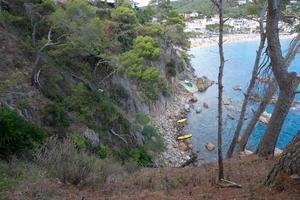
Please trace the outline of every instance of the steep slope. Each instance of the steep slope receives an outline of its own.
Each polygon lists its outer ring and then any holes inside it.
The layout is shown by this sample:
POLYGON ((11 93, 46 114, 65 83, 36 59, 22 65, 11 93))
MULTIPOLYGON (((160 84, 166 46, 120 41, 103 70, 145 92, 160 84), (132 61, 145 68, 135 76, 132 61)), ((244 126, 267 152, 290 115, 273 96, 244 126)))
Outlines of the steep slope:
MULTIPOLYGON (((36 194, 47 196, 58 197, 60 200, 64 198, 77 200, 84 199, 90 200, 97 199, 143 199, 152 200, 161 199, 184 200, 207 199, 235 199, 240 200, 253 199, 278 200, 285 199, 294 200, 299 199, 299 191, 291 191, 286 187, 279 190, 274 190, 270 191, 262 185, 276 159, 270 159, 266 160, 258 158, 254 156, 244 158, 236 158, 225 161, 225 169, 226 179, 230 180, 242 185, 242 188, 225 188, 219 187, 216 183, 217 168, 215 163, 207 164, 200 167, 149 169, 143 169, 128 176, 110 177, 106 183, 100 187, 92 188, 85 187, 80 189, 69 186, 62 186, 55 181, 45 180, 27 185, 21 191, 17 189, 17 191, 10 194, 11 199, 20 199, 21 197, 34 199, 36 194)), ((288 183, 288 178, 282 185, 288 183)))

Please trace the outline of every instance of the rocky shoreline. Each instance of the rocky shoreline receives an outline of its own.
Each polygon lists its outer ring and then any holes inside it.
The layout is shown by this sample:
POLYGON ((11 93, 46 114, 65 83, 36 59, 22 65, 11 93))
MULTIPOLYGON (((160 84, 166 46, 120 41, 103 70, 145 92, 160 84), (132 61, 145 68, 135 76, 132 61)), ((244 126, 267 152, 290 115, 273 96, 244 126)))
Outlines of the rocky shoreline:
MULTIPOLYGON (((182 126, 176 122, 180 119, 185 118, 190 110, 194 108, 193 104, 197 101, 196 97, 193 94, 193 92, 189 91, 182 83, 177 83, 175 92, 172 98, 168 103, 164 112, 165 113, 155 117, 153 120, 156 127, 157 127, 165 141, 166 147, 164 151, 156 161, 155 161, 158 166, 162 165, 168 167, 184 167, 188 165, 194 164, 197 160, 197 155, 193 151, 193 147, 190 139, 180 141, 176 138, 182 134, 188 134, 183 132, 182 133, 183 126, 182 126)), ((205 91, 209 87, 212 85, 212 81, 211 81, 205 77, 199 77, 201 78, 196 78, 190 81, 188 81, 197 86, 199 92, 205 91)))

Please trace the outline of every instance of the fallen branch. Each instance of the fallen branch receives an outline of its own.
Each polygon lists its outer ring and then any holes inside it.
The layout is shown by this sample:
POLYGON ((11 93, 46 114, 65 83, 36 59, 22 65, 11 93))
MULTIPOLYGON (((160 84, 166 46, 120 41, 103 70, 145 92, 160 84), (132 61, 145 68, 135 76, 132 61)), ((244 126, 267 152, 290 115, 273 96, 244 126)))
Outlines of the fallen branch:
POLYGON ((238 188, 242 188, 242 187, 241 185, 231 181, 223 179, 219 179, 221 180, 216 184, 219 186, 223 188, 228 187, 238 188))
POLYGON ((124 140, 124 143, 128 144, 128 143, 122 136, 118 134, 114 131, 113 132, 113 128, 112 130, 111 128, 109 132, 121 139, 123 142, 124 140))

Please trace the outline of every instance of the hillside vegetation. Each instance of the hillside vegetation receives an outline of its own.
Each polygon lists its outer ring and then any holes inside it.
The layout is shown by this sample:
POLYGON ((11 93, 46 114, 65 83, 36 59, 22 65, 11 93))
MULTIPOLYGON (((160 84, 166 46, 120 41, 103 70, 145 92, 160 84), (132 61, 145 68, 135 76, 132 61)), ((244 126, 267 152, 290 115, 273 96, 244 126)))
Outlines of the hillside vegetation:
MULTIPOLYGON (((176 1, 172 2, 172 5, 181 13, 187 13, 194 12, 194 11, 204 15, 209 16, 217 13, 216 7, 212 4, 211 0, 178 0, 180 1, 176 1)), ((227 16, 234 17, 246 16, 246 5, 242 5, 240 6, 238 5, 236 0, 230 0, 226 2, 224 10, 224 14, 227 16)))
POLYGON ((24 178, 39 178, 44 173, 49 177, 58 179, 62 182, 77 185, 93 185, 104 181, 111 172, 105 172, 105 169, 121 173, 134 170, 139 167, 151 167, 165 164, 153 162, 164 149, 165 145, 161 134, 152 121, 151 116, 157 114, 150 108, 161 107, 161 103, 172 97, 177 78, 185 75, 190 66, 186 51, 190 44, 183 30, 184 24, 183 18, 173 9, 161 10, 165 15, 157 22, 152 22, 152 17, 158 14, 153 8, 141 9, 134 8, 126 1, 119 1, 114 5, 99 1, 90 2, 83 0, 57 1, 46 0, 17 0, 13 1, 0 1, 0 56, 0 156, 1 160, 0 187, 0 197, 6 199, 7 190, 14 188, 24 178), (18 171, 10 173, 6 170, 10 168, 18 171))

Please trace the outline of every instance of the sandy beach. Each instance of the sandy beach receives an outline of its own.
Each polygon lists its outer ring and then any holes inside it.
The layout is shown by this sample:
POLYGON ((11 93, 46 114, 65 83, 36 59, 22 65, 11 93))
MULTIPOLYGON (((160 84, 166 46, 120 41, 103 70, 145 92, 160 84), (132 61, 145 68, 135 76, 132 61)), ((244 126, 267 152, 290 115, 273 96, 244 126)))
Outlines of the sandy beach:
MULTIPOLYGON (((261 37, 260 36, 259 34, 224 34, 224 43, 232 43, 244 41, 250 41, 257 40, 261 37)), ((191 43, 191 48, 206 46, 213 44, 217 44, 218 40, 218 36, 212 36, 210 37, 206 37, 192 38, 190 39, 191 43)), ((284 34, 280 35, 281 40, 282 39, 293 38, 296 36, 296 33, 292 34, 284 34)))

